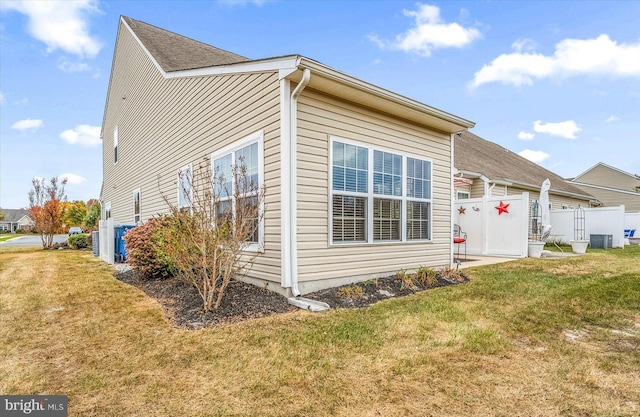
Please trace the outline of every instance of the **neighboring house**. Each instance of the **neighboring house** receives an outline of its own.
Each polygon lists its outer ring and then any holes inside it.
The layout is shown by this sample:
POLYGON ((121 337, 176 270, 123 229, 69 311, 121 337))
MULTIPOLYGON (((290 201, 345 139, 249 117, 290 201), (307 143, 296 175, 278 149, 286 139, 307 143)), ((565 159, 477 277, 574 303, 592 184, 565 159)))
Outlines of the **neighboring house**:
POLYGON ((28 210, 24 209, 1 209, 2 213, 4 213, 4 219, 0 220, 0 231, 5 231, 13 233, 19 230, 29 231, 33 225, 33 221, 29 218, 28 214, 28 210))
POLYGON ((246 280, 288 295, 298 295, 325 288, 394 273, 403 268, 450 266, 452 251, 452 199, 453 133, 473 127, 474 123, 365 82, 298 54, 253 60, 193 40, 124 16, 120 19, 101 134, 103 142, 103 218, 111 217, 115 223, 131 224, 168 211, 163 195, 180 206, 179 173, 187 174, 206 157, 212 158, 214 168, 229 170, 228 164, 240 155, 249 155, 247 166, 266 187, 264 220, 253 248, 260 252, 246 280))
POLYGON ((603 163, 598 163, 583 173, 574 178, 569 180, 568 183, 594 196, 601 202, 603 206, 614 206, 625 205, 625 212, 636 212, 640 211, 640 176, 626 172, 603 163))
POLYGON ((487 196, 504 196, 528 192, 532 201, 537 201, 543 181, 549 178, 551 185, 549 196, 551 209, 573 209, 579 205, 583 207, 590 207, 600 205, 594 196, 572 184, 568 183, 560 176, 495 143, 486 140, 468 131, 455 135, 454 167, 455 166, 454 180, 455 198, 460 199, 487 196))

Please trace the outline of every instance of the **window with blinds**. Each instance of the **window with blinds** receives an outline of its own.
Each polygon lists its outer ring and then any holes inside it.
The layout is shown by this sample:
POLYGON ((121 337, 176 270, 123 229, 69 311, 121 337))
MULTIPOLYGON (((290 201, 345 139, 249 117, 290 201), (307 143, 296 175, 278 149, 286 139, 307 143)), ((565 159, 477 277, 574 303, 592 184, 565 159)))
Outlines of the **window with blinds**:
POLYGON ((337 139, 331 137, 331 185, 330 190, 331 206, 331 242, 336 243, 351 243, 398 242, 412 240, 431 240, 431 182, 432 169, 430 161, 337 139))
POLYGON ((359 197, 338 195, 334 195, 332 203, 333 219, 333 238, 335 242, 366 242, 367 238, 366 233, 366 217, 367 207, 366 203, 367 199, 363 197, 359 197))

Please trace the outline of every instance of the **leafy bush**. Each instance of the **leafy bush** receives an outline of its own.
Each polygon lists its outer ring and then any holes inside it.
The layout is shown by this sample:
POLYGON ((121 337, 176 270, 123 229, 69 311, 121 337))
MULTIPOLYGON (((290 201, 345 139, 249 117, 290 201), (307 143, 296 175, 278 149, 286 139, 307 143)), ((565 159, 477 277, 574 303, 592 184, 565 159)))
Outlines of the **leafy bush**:
POLYGON ((87 235, 85 234, 76 234, 71 236, 70 236, 67 241, 68 246, 72 249, 84 249, 88 248, 87 235))
POLYGON ((169 251, 171 247, 167 242, 170 231, 167 219, 166 217, 156 217, 150 219, 145 223, 127 231, 124 237, 127 254, 127 262, 141 274, 145 279, 162 279, 167 278, 173 275, 175 270, 169 258, 169 251))

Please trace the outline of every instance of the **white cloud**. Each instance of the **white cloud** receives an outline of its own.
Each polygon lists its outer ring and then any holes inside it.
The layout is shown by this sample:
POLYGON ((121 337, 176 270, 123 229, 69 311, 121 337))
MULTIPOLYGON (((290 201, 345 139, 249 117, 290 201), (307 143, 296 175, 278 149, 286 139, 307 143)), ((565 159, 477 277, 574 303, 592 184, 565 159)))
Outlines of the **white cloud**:
POLYGON ((469 88, 476 88, 485 83, 496 82, 518 86, 533 84, 534 80, 553 76, 568 77, 582 75, 599 75, 640 77, 640 42, 633 44, 618 43, 610 39, 608 35, 603 34, 594 39, 565 39, 557 44, 555 52, 552 56, 546 56, 526 47, 527 52, 523 52, 523 46, 518 40, 512 46, 515 52, 501 55, 475 73, 473 81, 469 83, 469 88))
POLYGON ((404 15, 415 19, 415 26, 404 33, 397 35, 394 41, 383 40, 374 35, 368 37, 382 49, 392 49, 415 53, 429 57, 434 49, 451 48, 461 48, 470 44, 483 36, 477 28, 465 27, 457 23, 445 23, 440 16, 440 9, 436 6, 418 3, 416 11, 403 10, 404 15))
POLYGON ((4 94, 0 91, 0 105, 4 104, 5 100, 4 94))
POLYGON ((518 52, 522 52, 524 51, 529 52, 534 51, 536 47, 536 43, 533 40, 529 39, 517 39, 512 45, 512 49, 513 49, 518 52))
POLYGON ((611 115, 610 117, 606 119, 606 122, 609 123, 615 122, 620 120, 620 118, 614 115, 611 115))
POLYGON ((519 151, 519 155, 530 161, 538 164, 542 162, 547 159, 550 155, 542 151, 537 151, 526 149, 520 152, 519 151))
POLYGON ((83 177, 79 175, 71 173, 66 173, 58 176, 58 180, 61 181, 65 179, 66 178, 68 184, 72 184, 77 185, 82 184, 86 182, 86 178, 83 177))
POLYGON ((97 55, 102 46, 98 40, 89 34, 86 14, 99 12, 96 0, 88 0, 68 1, 53 0, 49 1, 3 1, 5 9, 18 11, 28 17, 28 30, 30 35, 46 44, 48 53, 58 49, 82 57, 93 57, 97 55))
POLYGON ((576 138, 575 134, 581 130, 573 120, 563 121, 565 122, 549 123, 543 123, 539 120, 534 121, 534 131, 540 133, 546 133, 553 136, 558 136, 563 137, 569 139, 574 139, 576 138))
POLYGON ((518 133, 518 138, 522 140, 532 140, 535 136, 535 134, 527 132, 522 131, 518 133))
POLYGON ((27 130, 36 130, 39 128, 43 125, 43 121, 39 119, 25 119, 14 123, 11 127, 13 129, 22 131, 27 130))
POLYGON ((73 129, 64 130, 59 136, 66 142, 70 144, 77 144, 83 146, 90 147, 97 146, 101 144, 100 136, 101 126, 92 126, 84 124, 77 126, 73 129))
POLYGON ((74 72, 90 71, 93 69, 87 63, 81 62, 71 62, 64 58, 58 59, 58 68, 65 72, 71 73, 74 72))

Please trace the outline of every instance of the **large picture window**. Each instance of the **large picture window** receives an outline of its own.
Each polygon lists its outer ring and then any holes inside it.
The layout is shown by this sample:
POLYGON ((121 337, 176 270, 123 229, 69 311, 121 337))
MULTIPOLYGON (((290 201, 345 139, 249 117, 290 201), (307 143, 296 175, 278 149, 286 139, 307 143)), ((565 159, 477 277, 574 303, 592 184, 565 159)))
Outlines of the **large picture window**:
MULTIPOLYGON (((258 132, 212 155, 211 159, 214 176, 214 190, 219 199, 216 210, 218 216, 233 216, 241 210, 247 209, 253 213, 256 204, 260 204, 259 194, 263 183, 263 158, 262 153, 263 141, 262 132, 258 132), (237 194, 239 199, 233 198, 237 194)), ((252 235, 248 238, 250 242, 258 244, 262 241, 263 229, 258 217, 253 219, 252 235)))
POLYGON ((342 139, 331 138, 331 185, 330 189, 331 209, 331 242, 336 244, 345 243, 359 243, 396 242, 431 239, 431 218, 432 168, 431 161, 425 159, 363 145, 342 139))

